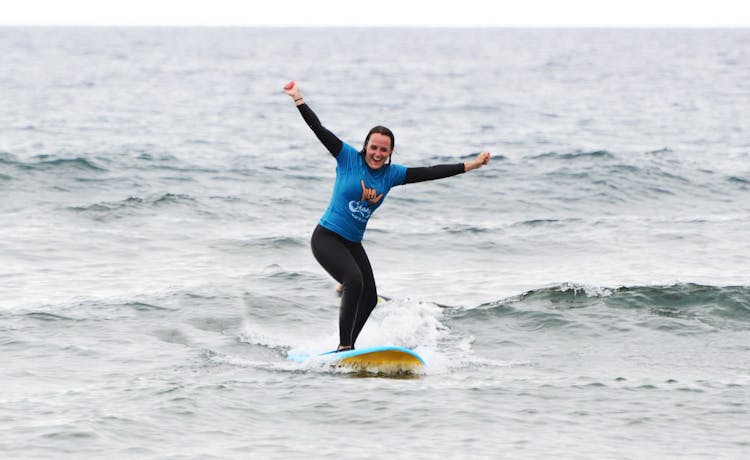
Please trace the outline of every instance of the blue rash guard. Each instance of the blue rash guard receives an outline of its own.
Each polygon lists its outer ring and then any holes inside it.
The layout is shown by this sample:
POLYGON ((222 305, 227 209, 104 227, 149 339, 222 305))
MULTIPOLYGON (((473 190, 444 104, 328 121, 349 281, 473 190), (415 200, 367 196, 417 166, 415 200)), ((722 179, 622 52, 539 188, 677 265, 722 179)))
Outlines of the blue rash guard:
POLYGON ((376 170, 370 169, 358 151, 348 144, 342 142, 342 147, 337 157, 336 178, 330 203, 325 213, 319 221, 320 225, 336 233, 353 242, 362 242, 367 223, 373 213, 383 202, 392 187, 404 184, 407 168, 396 164, 386 165, 376 170), (370 189, 375 189, 377 195, 383 196, 375 203, 363 199, 363 187, 370 189))
POLYGON ((321 124, 317 116, 307 104, 303 103, 298 108, 305 121, 329 152, 337 159, 336 177, 331 202, 318 224, 355 244, 361 242, 369 219, 374 211, 381 205, 387 194, 393 186, 433 180, 452 176, 465 172, 464 163, 438 165, 427 167, 409 167, 393 164, 387 164, 376 170, 369 168, 360 152, 344 142, 321 124), (363 200, 363 187, 375 190, 380 199, 375 202, 363 200))

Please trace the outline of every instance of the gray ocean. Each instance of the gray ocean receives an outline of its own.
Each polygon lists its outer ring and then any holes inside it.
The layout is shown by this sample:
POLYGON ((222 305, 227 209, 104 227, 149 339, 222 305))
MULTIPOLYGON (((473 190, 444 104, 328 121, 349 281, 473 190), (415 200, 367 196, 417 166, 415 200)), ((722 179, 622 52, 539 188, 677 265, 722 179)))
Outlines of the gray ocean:
POLYGON ((746 459, 750 451, 750 29, 709 30, 85 28, 4 28, 0 28, 0 457, 12 459, 308 459, 313 458, 746 459), (487 149, 494 155, 488 167, 448 179, 394 188, 370 222, 364 241, 383 300, 362 332, 358 346, 395 345, 416 349, 428 363, 423 373, 399 378, 296 363, 287 355, 326 351, 337 345, 337 285, 313 259, 308 240, 331 195, 336 163, 310 131, 282 87, 293 78, 326 127, 358 149, 370 127, 382 123, 396 132, 395 163, 418 166, 464 161, 487 149))

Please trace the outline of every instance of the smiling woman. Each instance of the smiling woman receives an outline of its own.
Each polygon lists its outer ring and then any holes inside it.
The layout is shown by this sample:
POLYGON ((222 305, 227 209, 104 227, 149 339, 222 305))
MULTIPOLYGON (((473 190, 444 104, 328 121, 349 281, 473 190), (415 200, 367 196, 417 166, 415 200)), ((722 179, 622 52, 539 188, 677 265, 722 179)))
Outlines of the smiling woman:
POLYGON ((371 129, 366 138, 363 148, 365 155, 365 161, 371 168, 376 169, 380 168, 386 160, 390 160, 391 154, 395 148, 395 139, 393 133, 387 128, 383 126, 376 126, 371 129))
POLYGON ((358 152, 324 127, 302 96, 298 85, 291 80, 283 89, 294 101, 305 121, 337 162, 335 185, 331 202, 313 233, 311 244, 314 257, 332 277, 342 284, 342 294, 339 321, 339 351, 352 349, 361 330, 377 303, 377 291, 371 265, 361 242, 368 222, 373 212, 380 206, 392 187, 407 184, 444 178, 482 167, 490 161, 490 152, 483 152, 470 162, 413 168, 391 163, 395 141, 394 132, 383 126, 376 126, 369 131, 362 150, 358 152))

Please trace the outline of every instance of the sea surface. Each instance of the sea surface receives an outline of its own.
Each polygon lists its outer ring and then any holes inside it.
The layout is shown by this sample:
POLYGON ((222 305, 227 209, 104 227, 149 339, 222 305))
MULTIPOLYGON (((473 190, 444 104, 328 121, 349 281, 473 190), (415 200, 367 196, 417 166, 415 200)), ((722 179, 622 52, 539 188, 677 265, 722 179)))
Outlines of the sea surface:
POLYGON ((750 29, 713 30, 76 28, 5 28, 0 28, 0 457, 12 459, 226 459, 395 458, 746 459, 750 450, 750 29), (357 344, 413 347, 428 362, 423 373, 406 376, 365 374, 289 361, 288 354, 325 352, 337 345, 337 285, 313 259, 308 240, 331 195, 336 164, 305 124, 282 86, 293 78, 326 127, 358 149, 370 127, 382 123, 396 132, 395 163, 416 166, 465 161, 486 149, 494 154, 488 167, 453 178, 395 188, 371 220, 364 241, 383 296, 357 344))

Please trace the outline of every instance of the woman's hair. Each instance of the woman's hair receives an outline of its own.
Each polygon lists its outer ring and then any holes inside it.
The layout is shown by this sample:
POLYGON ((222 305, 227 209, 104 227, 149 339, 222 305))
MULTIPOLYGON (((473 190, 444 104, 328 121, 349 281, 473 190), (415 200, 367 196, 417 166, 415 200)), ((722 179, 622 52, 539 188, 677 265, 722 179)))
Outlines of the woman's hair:
MULTIPOLYGON (((384 126, 379 125, 372 128, 367 135, 360 153, 364 156, 366 153, 367 145, 372 134, 376 133, 384 135, 390 138, 391 142, 391 152, 395 151, 395 138, 393 132, 388 128, 384 126)), ((392 155, 388 158, 388 166, 391 162, 392 155)))

